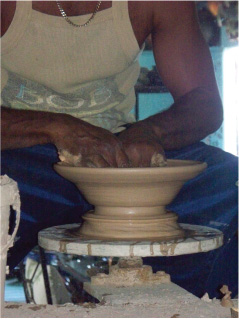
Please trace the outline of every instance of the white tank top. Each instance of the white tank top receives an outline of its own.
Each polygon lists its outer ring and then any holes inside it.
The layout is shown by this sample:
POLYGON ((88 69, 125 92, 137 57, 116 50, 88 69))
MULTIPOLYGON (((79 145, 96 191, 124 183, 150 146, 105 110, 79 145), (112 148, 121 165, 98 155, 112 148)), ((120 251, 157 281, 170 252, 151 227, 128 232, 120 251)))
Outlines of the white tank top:
MULTIPOLYGON (((137 80, 140 68, 138 58, 141 51, 136 40, 131 24, 128 11, 128 1, 112 1, 112 7, 98 12, 90 24, 83 28, 76 28, 70 25, 61 17, 46 14, 33 10, 31 1, 17 1, 16 10, 13 20, 9 28, 1 40, 2 48, 2 105, 11 108, 66 113, 95 125, 105 128, 113 132, 117 132, 121 130, 120 126, 126 123, 133 122, 135 117, 129 111, 134 107, 135 101, 134 86, 137 80)), ((81 24, 88 20, 91 14, 87 15, 70 17, 73 22, 81 24)))

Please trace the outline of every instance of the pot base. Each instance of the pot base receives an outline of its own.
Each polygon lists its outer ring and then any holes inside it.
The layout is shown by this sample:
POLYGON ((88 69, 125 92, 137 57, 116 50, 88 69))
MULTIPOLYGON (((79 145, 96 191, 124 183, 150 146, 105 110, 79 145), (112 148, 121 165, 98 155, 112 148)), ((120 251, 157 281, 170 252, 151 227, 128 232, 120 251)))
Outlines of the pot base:
POLYGON ((72 231, 72 235, 79 237, 103 240, 131 240, 160 239, 184 238, 184 231, 177 222, 178 216, 172 212, 166 212, 165 214, 159 215, 157 217, 148 215, 147 218, 145 217, 132 216, 132 218, 119 218, 113 216, 109 217, 99 216, 92 211, 90 211, 83 216, 84 223, 79 228, 72 231))

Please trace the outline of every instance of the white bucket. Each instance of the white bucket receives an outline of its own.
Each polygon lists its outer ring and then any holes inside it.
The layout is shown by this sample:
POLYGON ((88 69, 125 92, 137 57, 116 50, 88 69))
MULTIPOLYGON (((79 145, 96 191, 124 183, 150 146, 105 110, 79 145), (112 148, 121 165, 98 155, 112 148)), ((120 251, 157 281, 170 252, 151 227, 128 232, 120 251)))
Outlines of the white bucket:
POLYGON ((20 220, 20 198, 17 183, 11 179, 6 175, 0 176, 1 196, 0 226, 1 228, 0 237, 0 250, 1 274, 0 278, 1 288, 0 294, 1 312, 1 317, 2 317, 4 306, 4 293, 6 272, 7 252, 9 248, 13 246, 14 239, 17 232, 20 220), (9 228, 10 206, 16 211, 16 215, 15 228, 11 236, 8 234, 9 228))

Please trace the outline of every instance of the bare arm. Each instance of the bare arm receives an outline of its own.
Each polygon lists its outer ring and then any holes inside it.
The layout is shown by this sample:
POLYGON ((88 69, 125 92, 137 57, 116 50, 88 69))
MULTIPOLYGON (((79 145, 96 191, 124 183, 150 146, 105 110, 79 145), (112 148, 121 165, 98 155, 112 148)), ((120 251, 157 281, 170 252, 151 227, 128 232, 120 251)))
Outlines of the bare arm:
POLYGON ((50 131, 51 131, 50 127, 53 121, 51 113, 45 112, 22 111, 1 107, 1 149, 10 149, 28 147, 39 144, 44 144, 52 142, 51 137, 50 131))
MULTIPOLYGON (((194 2, 190 1, 186 2, 176 1, 156 1, 151 2, 153 17, 152 33, 154 54, 157 68, 165 84, 173 96, 175 102, 168 110, 150 117, 133 125, 126 131, 122 133, 120 137, 126 149, 129 159, 140 158, 142 166, 146 166, 150 163, 149 159, 156 151, 160 151, 160 144, 166 150, 179 149, 202 139, 219 128, 222 122, 222 105, 215 78, 213 66, 209 50, 202 36, 197 20, 195 9, 194 2)), ((139 159, 134 164, 138 165, 139 159)))
POLYGON ((154 12, 153 45, 156 64, 159 72, 165 84, 173 96, 175 102, 169 110, 149 118, 149 121, 152 125, 154 131, 165 149, 176 149, 195 142, 202 139, 219 128, 222 122, 222 105, 215 78, 213 66, 209 50, 202 36, 197 20, 195 6, 193 2, 169 2, 160 2, 160 9, 156 1, 154 12))
POLYGON ((10 109, 2 107, 2 149, 10 149, 28 147, 39 144, 51 143, 55 145, 60 153, 75 155, 80 155, 81 163, 78 164, 82 166, 105 167, 111 166, 116 167, 124 167, 128 166, 128 159, 122 147, 121 143, 113 134, 106 130, 92 125, 81 120, 65 114, 35 111, 10 109))

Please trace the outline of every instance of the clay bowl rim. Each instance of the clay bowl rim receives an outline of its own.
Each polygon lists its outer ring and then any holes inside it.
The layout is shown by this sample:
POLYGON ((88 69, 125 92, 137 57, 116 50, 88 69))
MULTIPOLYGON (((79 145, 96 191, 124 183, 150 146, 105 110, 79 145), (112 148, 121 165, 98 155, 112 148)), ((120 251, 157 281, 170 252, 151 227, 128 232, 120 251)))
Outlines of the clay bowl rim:
MULTIPOLYGON (((78 178, 75 176, 80 176, 81 180, 89 176, 93 179, 101 177, 101 183, 108 183, 110 178, 117 177, 117 179, 113 182, 124 182, 125 177, 127 180, 130 176, 133 179, 128 183, 130 184, 143 177, 149 180, 144 182, 152 182, 158 180, 159 176, 164 176, 164 181, 182 180, 189 179, 184 175, 193 175, 197 176, 207 168, 207 163, 203 162, 190 160, 172 159, 168 159, 167 161, 170 166, 158 167, 129 167, 125 168, 111 167, 105 167, 101 168, 95 167, 84 167, 76 166, 62 165, 58 163, 54 164, 54 168, 59 175, 64 176, 67 170, 70 174, 74 173, 75 174, 73 178, 75 183, 78 178)), ((69 180, 73 180, 70 177, 69 180)), ((194 177, 190 177, 190 179, 194 177)))
POLYGON ((81 172, 87 174, 85 173, 90 173, 94 172, 96 174, 101 174, 110 173, 114 175, 120 174, 143 174, 152 172, 156 173, 156 171, 161 171, 166 173, 168 172, 175 171, 175 173, 180 173, 186 169, 184 168, 202 171, 208 167, 206 162, 190 160, 172 159, 168 159, 167 162, 169 164, 182 164, 178 165, 159 167, 141 167, 131 168, 133 167, 126 168, 104 167, 105 168, 87 167, 73 166, 61 164, 61 162, 54 164, 54 169, 66 169, 72 171, 77 171, 77 173, 81 172))

